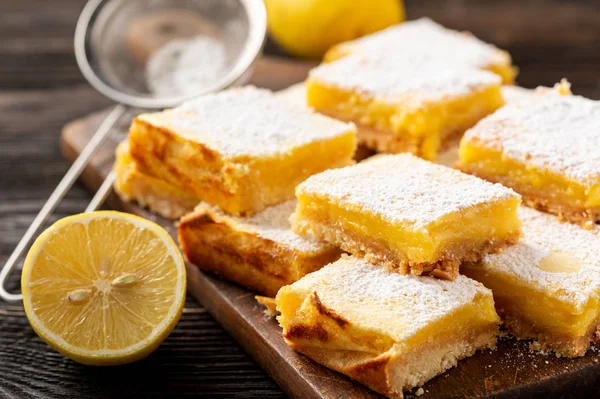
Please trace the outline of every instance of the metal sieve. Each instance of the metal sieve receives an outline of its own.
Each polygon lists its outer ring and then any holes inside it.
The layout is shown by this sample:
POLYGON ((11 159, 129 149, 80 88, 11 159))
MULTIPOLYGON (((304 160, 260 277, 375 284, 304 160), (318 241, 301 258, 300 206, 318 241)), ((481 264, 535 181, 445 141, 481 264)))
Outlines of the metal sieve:
MULTIPOLYGON (((254 63, 261 52, 266 33, 266 12, 262 0, 90 0, 83 9, 76 26, 74 45, 77 63, 88 82, 98 91, 118 103, 106 118, 60 182, 33 221, 0 272, 0 298, 7 301, 19 301, 23 295, 7 292, 4 287, 6 280, 39 230, 80 175, 91 157, 108 136, 113 126, 126 112, 129 107, 158 109, 174 107, 191 98, 247 82, 252 72, 254 63), (224 66, 218 76, 195 92, 184 95, 158 95, 150 91, 145 76, 146 65, 153 53, 173 40, 188 40, 200 35, 211 38, 223 44, 224 66)), ((88 206, 86 212, 96 210, 110 193, 114 179, 112 172, 101 186, 88 206)))

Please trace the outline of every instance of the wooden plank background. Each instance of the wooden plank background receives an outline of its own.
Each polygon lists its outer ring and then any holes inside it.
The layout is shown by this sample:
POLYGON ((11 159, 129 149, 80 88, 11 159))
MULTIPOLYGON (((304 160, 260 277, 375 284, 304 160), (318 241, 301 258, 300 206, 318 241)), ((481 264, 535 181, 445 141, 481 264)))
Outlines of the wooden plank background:
MULTIPOLYGON (((0 5, 0 263, 5 261, 30 222, 68 167, 60 155, 58 138, 62 126, 69 121, 110 105, 109 101, 89 87, 77 68, 72 51, 72 39, 75 23, 84 0, 1 0, 0 5)), ((37 398, 72 397, 161 397, 281 398, 286 396, 269 378, 194 300, 189 300, 186 312, 176 330, 160 349, 149 358, 137 364, 116 369, 83 367, 67 360, 46 346, 31 330, 20 305, 0 304, 0 397, 33 397, 37 398)), ((427 15, 450 27, 471 30, 479 36, 509 50, 521 68, 520 83, 527 87, 551 84, 566 76, 572 81, 576 93, 600 99, 600 6, 597 0, 407 0, 409 19, 427 15)), ((78 183, 50 221, 82 210, 92 196, 78 183)), ((595 381, 575 376, 546 397, 574 397, 593 388, 595 381)), ((266 51, 276 55, 277 48, 270 43, 266 51)), ((528 396, 530 392, 514 392, 512 396, 528 396)), ((19 283, 16 276, 12 281, 13 287, 19 283)))

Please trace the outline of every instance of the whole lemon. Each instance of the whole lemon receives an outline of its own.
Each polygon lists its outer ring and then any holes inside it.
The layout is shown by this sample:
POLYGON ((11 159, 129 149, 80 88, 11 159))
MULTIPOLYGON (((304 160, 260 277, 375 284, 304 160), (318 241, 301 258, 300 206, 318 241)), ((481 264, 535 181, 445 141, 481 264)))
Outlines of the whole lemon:
POLYGON ((320 57, 332 46, 341 42, 352 40, 400 22, 404 20, 404 10, 402 0, 265 0, 268 17, 268 24, 271 35, 278 44, 291 54, 303 57, 320 57))

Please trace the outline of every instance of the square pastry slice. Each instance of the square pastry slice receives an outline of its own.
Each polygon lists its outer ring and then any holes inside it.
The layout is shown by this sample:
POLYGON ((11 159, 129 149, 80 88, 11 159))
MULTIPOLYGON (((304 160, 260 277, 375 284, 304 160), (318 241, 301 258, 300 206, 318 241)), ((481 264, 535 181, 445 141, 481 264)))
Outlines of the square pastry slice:
POLYGON ((130 154, 128 144, 124 142, 118 145, 116 152, 116 159, 113 169, 115 173, 116 177, 114 185, 115 192, 125 201, 134 201, 155 213, 170 219, 177 219, 192 210, 200 201, 197 197, 166 182, 141 171, 130 154))
POLYGON ((448 29, 427 18, 422 18, 418 20, 402 23, 352 41, 346 42, 333 46, 325 55, 325 62, 334 61, 353 53, 376 53, 397 54, 409 57, 413 54, 425 54, 448 62, 457 63, 490 71, 500 75, 506 84, 512 83, 517 73, 517 68, 512 66, 510 54, 478 39, 469 32, 460 32, 448 29))
POLYGON ((331 63, 321 65, 311 71, 307 80, 307 103, 317 111, 340 120, 355 122, 358 128, 359 143, 378 151, 391 153, 408 152, 430 160, 435 159, 437 152, 454 142, 469 127, 504 104, 500 89, 501 79, 493 73, 471 67, 449 63, 425 54, 390 54, 384 52, 367 56, 361 53, 353 54, 331 63))
POLYGON ((519 212, 523 225, 523 238, 515 245, 508 248, 503 253, 487 255, 481 263, 465 264, 461 267, 461 272, 481 282, 493 291, 497 309, 508 331, 519 338, 537 340, 533 348, 550 349, 561 355, 572 357, 584 355, 591 342, 599 340, 600 306, 600 228, 585 230, 573 224, 558 221, 554 216, 521 206, 519 212))
POLYGON ((311 175, 327 169, 351 164, 356 147, 356 132, 354 126, 319 115, 306 108, 280 98, 269 91, 246 87, 201 97, 169 111, 140 115, 132 122, 129 141, 131 155, 142 170, 207 202, 216 205, 230 213, 239 215, 255 213, 267 207, 293 198, 295 186, 311 175))
POLYGON ((520 223, 517 216, 517 208, 521 201, 519 196, 511 190, 498 184, 493 184, 444 166, 433 164, 408 154, 381 156, 350 167, 327 171, 309 178, 296 189, 298 205, 293 218, 295 231, 301 234, 309 232, 353 254, 403 274, 430 274, 440 278, 453 279, 457 276, 460 263, 469 260, 474 261, 483 257, 486 253, 498 250, 517 241, 520 235, 520 223))
MULTIPOLYGON (((571 95, 570 84, 565 78, 561 82, 556 84, 553 88, 540 86, 535 89, 529 89, 511 85, 505 85, 501 87, 501 92, 506 104, 516 104, 521 102, 534 100, 542 95, 571 95)), ((444 149, 444 151, 439 153, 435 163, 453 167, 457 165, 459 161, 459 142, 456 142, 444 149)))
POLYGON ((216 274, 261 294, 274 297, 280 287, 292 283, 308 273, 316 270, 338 258, 342 254, 340 250, 310 237, 302 237, 292 232, 289 218, 295 208, 296 200, 291 200, 268 208, 250 217, 241 217, 228 214, 213 206, 204 203, 198 206, 194 212, 182 218, 179 224, 179 241, 187 260, 204 270, 216 274))
POLYGON ((590 226, 600 218, 600 102, 577 96, 563 96, 550 93, 538 96, 531 100, 507 105, 497 112, 483 120, 467 132, 461 142, 459 152, 460 161, 458 166, 461 170, 510 187, 521 194, 528 205, 557 214, 570 221, 590 226))
MULTIPOLYGON (((512 104, 524 101, 534 100, 536 98, 540 95, 551 93, 556 94, 571 94, 570 89, 570 84, 566 80, 554 86, 556 88, 540 87, 533 89, 529 89, 511 85, 505 85, 501 87, 501 92, 506 104, 512 104)), ((459 142, 457 141, 440 152, 436 158, 435 162, 442 165, 453 167, 459 162, 459 142)))
POLYGON ((492 293, 481 284, 462 275, 454 281, 444 281, 428 277, 396 274, 355 257, 343 256, 340 260, 304 277, 296 283, 282 288, 277 295, 276 302, 285 341, 295 350, 330 368, 342 373, 391 398, 403 398, 403 392, 419 386, 457 364, 459 359, 473 355, 476 350, 494 347, 497 339, 499 318, 494 308, 492 293))

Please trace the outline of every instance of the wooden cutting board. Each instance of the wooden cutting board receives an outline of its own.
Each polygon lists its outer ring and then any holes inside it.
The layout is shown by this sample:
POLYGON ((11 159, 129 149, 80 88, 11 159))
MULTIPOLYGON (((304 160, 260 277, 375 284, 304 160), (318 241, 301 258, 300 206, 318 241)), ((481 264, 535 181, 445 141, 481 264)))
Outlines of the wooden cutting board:
MULTIPOLYGON (((264 309, 256 303, 253 293, 207 274, 188 264, 188 290, 292 398, 307 399, 312 398, 331 399, 346 398, 373 399, 381 396, 337 373, 327 369, 292 351, 284 342, 277 322, 264 314, 264 309)), ((580 359, 563 359, 550 355, 535 354, 529 351, 527 343, 518 342, 511 338, 501 339, 496 350, 481 352, 460 362, 458 366, 424 385, 425 393, 421 398, 492 397, 545 397, 559 395, 563 397, 600 395, 600 355, 595 351, 580 359)), ((265 57, 259 61, 251 83, 263 87, 281 89, 303 80, 313 64, 288 61, 283 59, 265 57)), ((109 138, 94 157, 82 176, 83 181, 93 192, 98 188, 111 168, 117 143, 125 139, 131 117, 138 111, 134 110, 120 120, 109 138)), ((109 110, 103 110, 70 123, 63 129, 61 143, 64 156, 71 161, 80 153, 109 110)), ((164 227, 176 238, 176 229, 173 222, 152 214, 133 204, 123 202, 113 194, 108 201, 109 206, 151 219, 164 227)))

